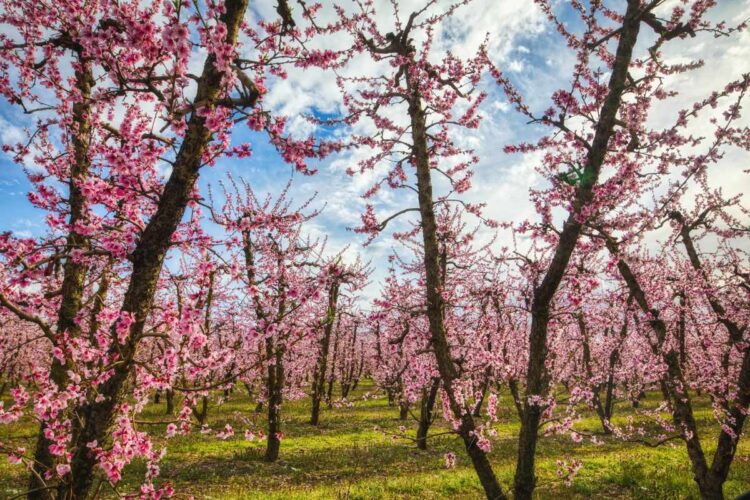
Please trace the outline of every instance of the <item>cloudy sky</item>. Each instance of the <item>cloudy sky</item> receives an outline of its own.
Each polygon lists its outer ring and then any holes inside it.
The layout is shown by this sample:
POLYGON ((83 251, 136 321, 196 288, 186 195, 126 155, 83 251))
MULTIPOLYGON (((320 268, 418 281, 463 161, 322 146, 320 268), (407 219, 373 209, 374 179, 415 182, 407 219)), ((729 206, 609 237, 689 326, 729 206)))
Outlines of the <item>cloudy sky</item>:
MULTIPOLYGON (((250 134, 240 127, 234 139, 238 142, 249 140, 253 147, 253 157, 241 160, 222 160, 216 166, 204 169, 199 182, 204 194, 209 185, 215 186, 227 173, 247 179, 258 193, 278 193, 293 176, 293 197, 301 202, 317 193, 316 205, 326 207, 310 228, 312 232, 327 235, 329 250, 333 252, 348 247, 349 256, 359 253, 376 268, 367 294, 376 294, 385 269, 385 259, 396 245, 388 233, 409 223, 409 218, 403 218, 368 246, 363 248, 364 238, 347 229, 357 225, 365 203, 361 196, 372 178, 347 176, 344 171, 365 153, 355 151, 331 158, 320 164, 318 174, 308 177, 293 173, 259 134, 250 134)), ((488 33, 492 60, 511 77, 534 110, 545 110, 553 90, 566 86, 572 62, 572 54, 532 2, 504 0, 474 0, 469 6, 461 8, 436 36, 436 58, 448 47, 458 56, 470 57, 488 33)), ((486 215, 501 221, 518 221, 535 216, 528 198, 528 189, 540 182, 535 170, 536 156, 505 155, 501 150, 504 145, 533 139, 541 132, 512 110, 493 83, 486 81, 483 88, 491 95, 481 108, 484 119, 479 129, 458 138, 461 143, 475 149, 480 159, 473 180, 473 187, 465 196, 466 201, 487 203, 486 215)), ((705 68, 674 78, 668 84, 682 93, 678 100, 653 115, 654 125, 670 123, 676 110, 704 97, 712 90, 750 71, 750 34, 746 32, 728 39, 703 35, 687 42, 675 42, 665 53, 670 62, 705 59, 705 68)), ((302 115, 311 112, 335 115, 341 111, 340 98, 332 72, 315 71, 291 72, 288 80, 272 84, 265 105, 290 117, 293 131, 300 136, 314 131, 302 115)), ((32 208, 26 198, 28 184, 22 171, 5 156, 0 156, 0 230, 27 236, 41 234, 44 230, 41 212, 32 208)), ((718 182, 724 186, 727 195, 750 192, 750 178, 742 171, 749 168, 747 156, 734 152, 722 163, 718 182)), ((0 102, 0 142, 14 143, 22 139, 27 118, 4 102, 0 102)), ((400 209, 416 205, 413 192, 384 190, 375 198, 377 215, 386 216, 400 209)), ((710 17, 736 23, 750 16, 750 0, 721 0, 710 17)), ((275 0, 251 1, 250 17, 275 18, 275 0)), ((383 32, 392 30, 393 9, 389 0, 375 0, 383 32)), ((368 60, 358 57, 347 71, 357 75, 378 71, 368 60)), ((424 4, 422 0, 398 0, 399 10, 404 16, 424 4)), ((338 48, 347 41, 344 35, 320 41, 332 48, 338 48)), ((568 16, 564 1, 554 3, 564 20, 575 22, 568 16)), ((330 2, 324 1, 323 16, 330 16, 330 2)), ((195 65, 201 65, 202 54, 195 53, 195 65)), ((647 36, 640 50, 648 44, 647 36)))

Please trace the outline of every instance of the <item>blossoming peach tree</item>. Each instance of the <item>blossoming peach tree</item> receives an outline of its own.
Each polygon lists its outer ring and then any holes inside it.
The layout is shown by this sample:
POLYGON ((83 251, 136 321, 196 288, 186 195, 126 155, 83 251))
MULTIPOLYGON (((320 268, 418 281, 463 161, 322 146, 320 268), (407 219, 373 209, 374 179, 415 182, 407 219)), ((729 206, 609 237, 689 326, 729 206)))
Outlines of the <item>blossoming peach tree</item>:
POLYGON ((335 53, 303 49, 306 40, 331 27, 311 25, 317 6, 306 8, 302 20, 292 18, 289 9, 280 9, 281 19, 246 22, 247 0, 193 2, 75 1, 66 2, 4 1, 0 21, 6 29, 1 39, 0 92, 13 107, 33 117, 24 143, 3 146, 25 170, 32 187, 28 200, 46 213, 47 232, 38 238, 20 238, 3 234, 0 299, 4 317, 25 323, 36 332, 24 348, 46 353, 14 390, 14 404, 0 412, 5 423, 27 415, 40 421, 36 450, 2 447, 13 458, 29 465, 29 498, 85 498, 119 481, 123 466, 139 455, 150 463, 141 493, 158 497, 171 491, 153 486, 161 453, 134 424, 133 416, 142 405, 133 406, 127 397, 136 368, 139 349, 171 319, 152 304, 160 284, 160 273, 170 250, 190 247, 200 216, 197 180, 201 169, 229 155, 244 157, 251 153, 250 144, 232 142, 232 130, 241 124, 266 133, 283 158, 302 173, 311 173, 306 158, 322 157, 337 149, 339 144, 305 139, 297 141, 285 134, 285 118, 272 116, 262 103, 269 79, 285 77, 285 65, 330 67, 335 53), (202 57, 197 75, 188 68, 194 57, 202 57), (104 469, 105 477, 95 483, 95 470, 104 469))

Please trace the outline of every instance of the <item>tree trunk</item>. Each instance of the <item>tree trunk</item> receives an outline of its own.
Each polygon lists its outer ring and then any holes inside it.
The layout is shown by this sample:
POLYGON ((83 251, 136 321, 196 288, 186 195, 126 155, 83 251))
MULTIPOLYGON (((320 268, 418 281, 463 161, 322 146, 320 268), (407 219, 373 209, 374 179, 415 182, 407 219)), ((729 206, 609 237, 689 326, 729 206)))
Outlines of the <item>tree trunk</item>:
POLYGON ((174 390, 170 389, 169 388, 166 392, 166 414, 169 415, 174 415, 174 390))
POLYGON ((332 361, 330 372, 328 379, 328 383, 326 399, 328 409, 331 409, 333 405, 332 401, 333 395, 333 390, 335 379, 335 374, 337 366, 337 358, 339 347, 339 338, 340 330, 336 329, 334 336, 334 345, 332 361))
POLYGON ((199 411, 195 405, 192 409, 192 412, 198 423, 202 428, 206 424, 208 407, 208 396, 202 396, 201 401, 201 408, 199 411))
POLYGON ((341 388, 342 398, 347 399, 352 388, 356 367, 356 360, 355 351, 358 325, 356 321, 350 338, 351 339, 348 348, 348 356, 342 359, 341 382, 341 388))
POLYGON ((495 499, 502 499, 506 498, 493 471, 484 451, 476 446, 476 427, 470 412, 459 403, 453 392, 453 383, 458 377, 451 355, 443 321, 444 315, 444 302, 442 296, 440 253, 437 238, 437 225, 434 209, 426 124, 426 119, 418 89, 410 89, 412 93, 409 100, 409 112, 413 145, 412 153, 417 173, 417 185, 423 240, 427 314, 432 346, 444 389, 452 412, 461 422, 459 433, 471 458, 478 477, 488 498, 495 499))
MULTIPOLYGON (((582 337, 583 357, 583 363, 587 382, 594 378, 591 356, 590 340, 583 313, 579 311, 576 316, 579 330, 582 337)), ((608 424, 608 419, 606 415, 605 407, 602 403, 599 394, 599 385, 592 387, 592 404, 596 413, 600 420, 604 434, 612 434, 608 424)))
POLYGON ((360 359, 353 376, 351 391, 356 391, 364 371, 365 361, 364 362, 365 351, 363 342, 361 342, 360 359))
POLYGON ((516 409, 519 420, 523 420, 523 404, 521 400, 520 391, 518 385, 518 381, 511 377, 508 381, 509 390, 513 399, 514 405, 516 409))
POLYGON ((620 342, 610 354, 608 362, 608 377, 605 386, 604 416, 606 423, 602 422, 605 434, 611 434, 611 430, 608 424, 613 416, 615 381, 615 373, 620 357, 620 350, 627 336, 628 330, 628 317, 633 298, 632 293, 628 298, 622 325, 619 335, 620 337, 620 342))
POLYGON ((393 406, 395 403, 395 390, 391 387, 390 386, 386 388, 387 402, 388 406, 393 406))
MULTIPOLYGON (((664 398, 671 404, 672 418, 676 428, 682 430, 693 472, 693 477, 704 499, 723 499, 722 486, 734 455, 736 444, 733 438, 728 438, 731 444, 727 447, 723 437, 729 437, 724 429, 721 433, 717 450, 718 463, 716 459, 710 468, 707 462, 698 433, 698 428, 693 414, 691 400, 682 370, 679 353, 673 350, 662 353, 667 334, 667 325, 660 317, 660 312, 649 305, 647 297, 636 276, 627 263, 619 254, 617 243, 607 236, 606 243, 610 253, 618 258, 617 264, 619 272, 641 310, 649 318, 648 323, 655 334, 657 341, 652 346, 653 353, 661 353, 667 368, 667 372, 659 383, 664 398)), ((745 388, 745 406, 750 400, 750 375, 744 374, 747 384, 745 388)), ((750 356, 746 353, 742 368, 750 369, 750 356)), ((744 425, 744 415, 738 420, 734 424, 744 425)), ((741 378, 739 389, 743 390, 741 378)))
POLYGON ((532 316, 529 340, 529 355, 526 380, 526 396, 523 402, 523 413, 519 438, 517 463, 514 481, 514 497, 518 500, 530 500, 536 483, 534 468, 539 425, 544 408, 537 401, 547 398, 549 380, 546 371, 548 326, 550 315, 550 305, 562 279, 581 232, 582 226, 578 213, 592 201, 594 187, 598 181, 601 169, 613 131, 623 92, 625 88, 629 67, 640 26, 640 0, 628 0, 628 6, 625 14, 612 72, 609 82, 609 90, 602 107, 593 141, 588 154, 588 161, 584 169, 585 175, 576 189, 573 209, 566 220, 551 262, 542 282, 534 291, 532 306, 532 316))
MULTIPOLYGON (((489 388, 490 380, 490 374, 486 373, 484 376, 483 381, 480 387, 479 397, 475 403, 473 411, 473 417, 481 417, 481 411, 486 394, 489 388)), ((489 373, 490 368, 486 369, 489 373)))
MULTIPOLYGON (((80 101, 73 104, 73 120, 74 128, 70 133, 74 151, 74 160, 70 168, 69 199, 70 214, 68 222, 70 229, 66 242, 66 250, 68 254, 63 267, 63 280, 60 291, 62 299, 59 307, 56 332, 60 335, 66 332, 72 338, 79 337, 81 330, 76 321, 83 304, 83 295, 88 268, 86 264, 71 258, 69 254, 72 250, 82 250, 89 247, 89 238, 76 232, 75 224, 86 219, 86 204, 85 197, 81 190, 81 183, 87 178, 91 162, 89 155, 91 137, 90 102, 92 89, 95 84, 90 66, 84 59, 81 49, 77 49, 77 57, 80 68, 75 71, 76 87, 80 94, 80 101)), ((49 446, 54 444, 45 437, 46 423, 40 426, 29 483, 28 499, 46 499, 50 497, 50 490, 41 479, 45 473, 51 469, 54 460, 49 451, 49 446)), ((62 390, 67 384, 67 363, 61 363, 57 358, 53 358, 50 373, 51 381, 62 390)), ((73 426, 77 425, 76 419, 71 419, 73 426)), ((56 340, 51 339, 55 345, 56 340)))
POLYGON ((278 459, 280 449, 281 415, 282 393, 284 381, 284 375, 282 354, 282 350, 277 346, 274 354, 272 351, 273 347, 271 339, 267 339, 267 352, 270 352, 275 358, 275 364, 268 366, 268 426, 267 445, 264 460, 267 462, 273 462, 278 459))
POLYGON ((423 450, 427 450, 427 439, 429 429, 434 420, 434 408, 440 384, 440 379, 434 379, 429 390, 423 388, 423 393, 420 406, 420 417, 417 435, 417 447, 423 450))
MULTIPOLYGON (((93 441, 104 444, 107 440, 117 408, 124 398, 123 389, 132 369, 132 364, 153 300, 164 257, 170 245, 172 236, 181 220, 198 177, 204 150, 211 140, 213 133, 205 126, 206 117, 194 112, 189 120, 185 137, 175 158, 171 174, 165 186, 157 209, 144 230, 131 257, 132 272, 120 311, 134 315, 134 321, 130 329, 130 335, 122 346, 117 340, 117 334, 113 331, 113 355, 118 355, 121 363, 116 366, 111 377, 100 386, 100 392, 105 398, 101 401, 88 402, 79 408, 78 415, 82 423, 80 430, 74 430, 71 471, 59 485, 58 498, 87 499, 91 489, 96 458, 86 445, 93 441)), ((198 83, 195 102, 213 103, 221 96, 223 74, 217 70, 214 64, 216 58, 214 54, 209 54, 198 83)), ((235 44, 248 0, 227 0, 221 19, 227 28, 226 41, 231 44, 235 44)))
POLYGON ((399 402, 399 420, 403 421, 407 420, 409 411, 409 406, 408 401, 407 401, 403 399, 399 402))
POLYGON ((327 372, 327 364, 329 353, 330 340, 336 315, 336 311, 339 291, 339 283, 336 279, 330 286, 328 296, 328 306, 325 325, 319 348, 318 359, 313 376, 312 403, 310 425, 318 425, 319 421, 320 407, 324 392, 325 384, 325 379, 327 372))
POLYGON ((709 476, 698 482, 698 486, 702 500, 724 500, 723 487, 723 480, 720 480, 711 476, 709 476))

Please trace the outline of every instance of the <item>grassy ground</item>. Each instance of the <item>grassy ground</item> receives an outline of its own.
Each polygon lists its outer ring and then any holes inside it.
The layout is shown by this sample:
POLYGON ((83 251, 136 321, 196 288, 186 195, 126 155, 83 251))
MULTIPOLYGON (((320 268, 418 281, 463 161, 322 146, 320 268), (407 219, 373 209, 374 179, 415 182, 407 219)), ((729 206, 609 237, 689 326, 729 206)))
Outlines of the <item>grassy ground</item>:
MULTIPOLYGON (((373 388, 366 384, 354 393, 354 407, 323 411, 320 427, 308 426, 309 400, 286 403, 281 458, 275 465, 262 462, 263 443, 244 441, 242 417, 252 417, 253 404, 239 391, 225 404, 209 408, 210 425, 218 429, 230 422, 238 433, 233 439, 222 441, 197 433, 169 440, 167 454, 162 463, 162 479, 175 485, 181 498, 192 495, 200 499, 240 499, 421 498, 483 498, 482 491, 460 442, 452 435, 437 436, 429 441, 429 451, 418 451, 411 441, 391 437, 404 422, 397 421, 398 409, 388 406, 385 398, 361 399, 362 395, 373 388), (445 469, 443 455, 449 451, 455 452, 458 458, 456 469, 445 469)), ((678 441, 655 449, 602 437, 603 444, 595 445, 588 440, 578 444, 564 436, 543 438, 537 451, 538 498, 697 498, 684 445, 678 441), (571 486, 564 485, 556 476, 557 460, 580 459, 584 464, 571 486)), ((512 483, 518 422, 509 400, 501 398, 496 438, 491 456, 497 475, 506 488, 512 483)), ((725 489, 728 499, 750 489, 750 438, 741 443, 725 489)), ((0 498, 9 498, 23 492, 26 479, 23 467, 1 460, 0 465, 0 498)), ((32 450, 35 430, 30 421, 12 426, 0 426, 0 442, 13 442, 32 450)), ((697 412, 707 452, 712 451, 716 427, 709 407, 702 405, 697 412)), ((127 469, 126 482, 134 486, 144 467, 139 462, 127 469)), ((150 405, 142 419, 162 420, 163 405, 150 405)), ((593 417, 576 425, 579 430, 600 431, 599 421, 593 417)), ((155 434, 163 436, 164 426, 148 426, 155 434)), ((437 434, 446 429, 439 421, 431 432, 437 434)), ((627 406, 617 408, 621 418, 627 414, 627 406)), ((407 421, 412 437, 415 423, 407 421)), ((654 403, 656 398, 646 398, 645 405, 654 403)))

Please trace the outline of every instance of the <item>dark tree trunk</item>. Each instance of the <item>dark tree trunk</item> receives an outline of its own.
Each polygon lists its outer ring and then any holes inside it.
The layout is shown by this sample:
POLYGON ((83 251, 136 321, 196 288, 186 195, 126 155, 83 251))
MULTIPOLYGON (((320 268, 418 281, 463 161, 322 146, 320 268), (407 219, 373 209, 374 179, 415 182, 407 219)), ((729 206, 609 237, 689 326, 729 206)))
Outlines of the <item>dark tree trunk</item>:
POLYGON ((521 400, 520 391, 518 385, 518 381, 512 377, 508 382, 509 389, 520 421, 523 419, 523 404, 521 400))
MULTIPOLYGON (((444 303, 441 293, 442 288, 440 254, 437 238, 437 224, 434 209, 426 119, 418 89, 410 89, 409 108, 413 146, 412 153, 417 173, 417 186, 423 239, 427 314, 432 346, 443 385, 451 410, 461 423, 458 431, 470 456, 478 477, 488 498, 495 499, 502 499, 506 498, 483 450, 476 446, 475 424, 469 410, 460 404, 453 394, 453 383, 458 377, 451 355, 444 324, 444 303)), ((407 57, 413 56, 409 48, 405 46, 403 54, 407 57)))
POLYGON ((174 415, 174 392, 171 388, 166 391, 166 414, 169 415, 174 415))
POLYGON ((198 423, 201 427, 206 424, 208 408, 208 396, 202 396, 201 401, 201 407, 200 411, 195 405, 192 409, 192 412, 198 423))
MULTIPOLYGON (((89 155, 92 127, 90 117, 90 101, 92 89, 95 84, 90 65, 86 62, 79 47, 76 54, 80 67, 75 73, 76 86, 80 94, 80 101, 73 104, 73 115, 72 120, 75 128, 70 132, 74 153, 74 160, 71 166, 68 198, 70 211, 68 223, 71 228, 66 241, 66 253, 76 250, 83 250, 89 247, 88 237, 78 233, 75 228, 76 223, 86 219, 86 206, 85 197, 81 190, 81 183, 87 178, 91 162, 89 155)), ((71 338, 77 337, 82 333, 76 319, 83 306, 83 295, 88 268, 85 262, 77 261, 68 256, 63 267, 63 279, 60 291, 62 299, 59 307, 56 328, 58 334, 68 333, 71 338)), ((54 444, 45 437, 46 424, 42 424, 38 433, 33 466, 30 476, 28 499, 49 499, 51 491, 42 479, 45 473, 50 470, 54 460, 49 451, 49 446, 54 444)), ((61 363, 57 358, 53 358, 50 373, 50 377, 53 383, 62 389, 67 385, 67 363, 61 363)), ((71 419, 75 428, 78 423, 76 419, 71 419)), ((54 345, 58 342, 54 338, 50 338, 54 345)))
MULTIPOLYGON (((590 342, 585 320, 582 312, 578 312, 577 317, 578 327, 582 337, 583 357, 583 363, 587 380, 590 381, 593 379, 593 370, 591 357, 590 342)), ((592 404, 596 413, 600 420, 604 434, 611 434, 611 430, 609 427, 605 407, 602 403, 599 394, 599 387, 592 387, 592 404)))
MULTIPOLYGON (((750 404, 750 348, 744 347, 742 362, 739 371, 737 398, 731 406, 725 406, 728 416, 717 440, 717 447, 712 461, 709 467, 702 447, 687 385, 682 369, 683 365, 680 358, 680 353, 671 350, 662 355, 667 367, 667 372, 660 384, 664 398, 671 403, 672 417, 676 428, 686 430, 690 437, 684 437, 695 481, 703 498, 709 500, 723 500, 723 486, 735 455, 738 438, 732 437, 741 435, 747 415, 745 410, 750 404)), ((667 336, 667 327, 658 310, 650 307, 647 297, 636 276, 619 253, 618 244, 608 236, 606 241, 609 251, 618 258, 618 269, 641 311, 649 317, 649 325, 656 335, 657 343, 652 348, 655 353, 662 353, 665 340, 667 336)), ((724 317, 724 308, 714 296, 708 298, 720 322, 726 326, 732 341, 736 339, 735 334, 743 330, 739 325, 724 317)), ((683 227, 683 237, 694 268, 702 272, 700 261, 689 237, 683 227)))
MULTIPOLYGON (((628 318, 633 299, 632 293, 628 298, 622 325, 619 334, 619 343, 612 351, 608 359, 607 379, 604 385, 605 396, 600 417, 604 434, 610 435, 612 432, 609 423, 613 417, 615 381, 615 373, 620 357, 620 350, 627 336, 628 328, 628 318)), ((600 401, 599 397, 597 389, 597 399, 600 401)))
POLYGON ((417 433, 417 447, 423 450, 427 450, 427 439, 429 429, 434 420, 434 408, 440 384, 440 379, 434 379, 431 385, 429 391, 425 388, 423 391, 420 407, 420 418, 417 433))
POLYGON ((311 416, 310 423, 317 426, 319 422, 320 407, 324 392, 327 369, 327 364, 329 353, 330 340, 335 320, 339 290, 339 281, 334 281, 329 288, 328 297, 328 305, 325 325, 319 348, 318 358, 313 377, 312 400, 311 416))
POLYGON ((365 351, 363 343, 361 343, 360 358, 353 377, 351 390, 356 391, 364 371, 365 362, 364 358, 365 354, 365 351))
POLYGON ((534 468, 539 425, 544 408, 532 402, 532 398, 547 398, 549 378, 545 368, 547 359, 547 337, 551 303, 567 268, 571 256, 576 246, 582 227, 579 217, 581 210, 590 203, 593 197, 593 189, 598 181, 601 169, 614 128, 626 83, 633 50, 638 35, 641 19, 640 0, 628 0, 628 6, 625 14, 609 85, 609 90, 601 110, 594 137, 584 170, 585 174, 576 189, 573 209, 566 220, 551 262, 541 283, 534 291, 531 311, 532 316, 529 340, 529 355, 526 379, 526 389, 518 448, 518 454, 514 484, 514 497, 518 500, 530 500, 536 483, 534 468))
POLYGON ((358 324, 355 322, 354 328, 351 335, 348 347, 348 355, 342 360, 341 381, 341 388, 342 398, 347 399, 352 388, 356 367, 356 358, 355 353, 357 334, 358 324))
MULTIPOLYGON (((480 388, 479 397, 475 403, 473 411, 473 417, 480 417, 483 404, 487 392, 489 388, 490 382, 490 374, 486 373, 484 377, 480 388)), ((490 368, 486 369, 489 373, 490 368)))
POLYGON ((409 405, 407 401, 403 399, 399 402, 399 420, 403 421, 407 420, 409 412, 409 405))
MULTIPOLYGON (((85 444, 94 441, 106 443, 116 410, 124 398, 123 389, 132 369, 132 364, 153 300, 164 257, 170 245, 172 236, 181 220, 198 176, 204 150, 211 140, 212 132, 205 126, 205 117, 193 112, 189 120, 185 137, 175 158, 170 176, 165 186, 157 209, 144 230, 131 257, 132 272, 120 311, 133 314, 135 320, 130 330, 130 334, 123 346, 115 341, 112 348, 122 361, 114 370, 112 376, 100 386, 100 393, 105 396, 105 400, 90 402, 79 408, 81 428, 73 431, 73 455, 71 461, 71 472, 59 485, 58 498, 83 499, 89 497, 96 458, 85 444)), ((214 103, 220 96, 223 74, 214 67, 215 55, 211 54, 207 59, 198 83, 195 102, 214 103)), ((221 19, 227 28, 226 41, 234 45, 249 0, 227 0, 221 19)))
POLYGON ((635 397, 631 398, 631 404, 632 408, 636 409, 639 408, 641 400, 645 399, 646 394, 645 391, 640 391, 635 397))
POLYGON ((282 351, 277 345, 274 353, 273 351, 274 347, 270 338, 267 342, 267 353, 270 354, 268 359, 275 358, 275 363, 269 366, 267 371, 268 383, 267 387, 268 393, 268 428, 267 445, 264 460, 267 462, 273 462, 277 460, 279 456, 280 446, 282 393, 284 381, 283 358, 282 351))
POLYGON ((334 384, 336 377, 335 375, 337 366, 337 360, 339 348, 339 340, 340 332, 337 328, 334 335, 334 344, 332 360, 331 367, 329 374, 328 380, 328 384, 326 396, 326 400, 328 409, 331 409, 333 406, 333 390, 334 384))
POLYGON ((392 387, 388 387, 387 386, 386 391, 388 406, 392 406, 395 404, 396 398, 395 399, 396 392, 392 387))

